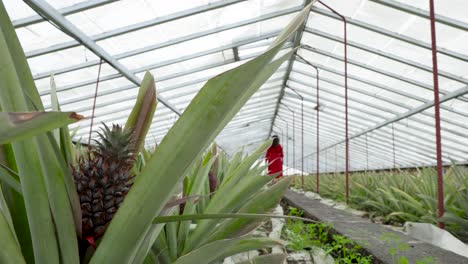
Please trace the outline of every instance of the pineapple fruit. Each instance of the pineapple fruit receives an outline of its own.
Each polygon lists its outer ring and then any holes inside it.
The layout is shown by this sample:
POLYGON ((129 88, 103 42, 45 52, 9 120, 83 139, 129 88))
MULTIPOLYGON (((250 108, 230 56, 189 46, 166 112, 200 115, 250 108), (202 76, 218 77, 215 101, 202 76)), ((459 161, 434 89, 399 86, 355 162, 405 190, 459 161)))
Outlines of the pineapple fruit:
POLYGON ((106 229, 129 190, 133 182, 135 176, 132 170, 135 161, 134 154, 135 150, 129 148, 132 136, 132 132, 124 129, 118 125, 112 125, 111 129, 103 123, 102 133, 98 132, 99 136, 99 140, 95 140, 97 146, 90 146, 85 153, 79 156, 77 160, 77 164, 71 166, 72 173, 77 191, 80 199, 82 214, 82 237, 94 246, 94 242, 103 235, 106 229))

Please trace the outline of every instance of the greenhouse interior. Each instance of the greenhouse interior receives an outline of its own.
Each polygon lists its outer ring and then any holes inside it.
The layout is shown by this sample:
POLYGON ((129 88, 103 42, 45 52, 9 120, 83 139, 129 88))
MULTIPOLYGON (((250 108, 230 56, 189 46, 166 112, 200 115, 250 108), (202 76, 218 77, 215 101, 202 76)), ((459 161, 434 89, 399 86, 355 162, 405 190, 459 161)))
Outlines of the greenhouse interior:
POLYGON ((195 0, 175 1, 153 0, 0 0, 0 263, 123 263, 168 264, 315 263, 468 264, 468 0, 195 0))

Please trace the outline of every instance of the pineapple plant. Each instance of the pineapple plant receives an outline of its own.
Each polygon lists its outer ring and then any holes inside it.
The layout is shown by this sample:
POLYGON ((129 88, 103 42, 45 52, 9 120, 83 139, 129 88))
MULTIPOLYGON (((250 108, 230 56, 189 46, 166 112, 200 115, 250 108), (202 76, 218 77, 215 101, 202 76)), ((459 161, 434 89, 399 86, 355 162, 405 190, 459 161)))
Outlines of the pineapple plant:
POLYGON ((95 140, 96 146, 89 146, 85 152, 77 158, 77 162, 71 166, 72 173, 77 192, 79 197, 82 214, 82 235, 90 244, 94 246, 94 241, 102 236, 130 188, 133 180, 135 176, 132 170, 135 160, 134 156, 135 150, 130 148, 130 144, 132 136, 132 131, 123 129, 121 126, 113 124, 111 129, 107 125, 103 124, 102 133, 98 132, 99 140, 95 140))
MULTIPOLYGON (((2 1, 0 1, 0 97, 0 110, 6 113, 0 119, 0 126, 13 128, 0 130, 0 153, 6 153, 0 156, 0 235, 2 239, 0 250, 0 263, 83 263, 141 263, 152 255, 150 251, 157 237, 165 233, 167 219, 161 218, 165 213, 165 206, 180 185, 183 178, 219 133, 263 83, 294 53, 295 49, 277 56, 285 44, 304 22, 312 3, 299 13, 262 55, 209 80, 186 108, 151 156, 134 176, 132 171, 135 155, 143 149, 144 139, 153 119, 153 114, 156 107, 156 94, 153 77, 148 72, 143 79, 136 104, 123 128, 115 127, 103 130, 96 146, 78 158, 72 169, 68 166, 74 158, 67 124, 80 120, 70 113, 62 112, 58 108, 53 112, 46 112, 23 51, 2 1), (83 259, 77 237, 97 239, 101 236, 100 242, 88 259, 83 259), (32 113, 31 118, 15 123, 9 118, 16 113, 32 113), (57 114, 62 115, 62 122, 53 117, 57 114), (51 133, 52 129, 59 129, 57 134, 51 133), (105 180, 115 182, 107 186, 105 180)), ((205 245, 199 231, 196 239, 191 239, 187 251, 197 248, 196 255, 188 254, 177 263, 204 263, 222 260, 225 256, 270 245, 277 242, 240 237, 215 240, 205 245)), ((199 215, 183 215, 195 220, 199 215)), ((41 12, 41 6, 33 9, 41 12)))

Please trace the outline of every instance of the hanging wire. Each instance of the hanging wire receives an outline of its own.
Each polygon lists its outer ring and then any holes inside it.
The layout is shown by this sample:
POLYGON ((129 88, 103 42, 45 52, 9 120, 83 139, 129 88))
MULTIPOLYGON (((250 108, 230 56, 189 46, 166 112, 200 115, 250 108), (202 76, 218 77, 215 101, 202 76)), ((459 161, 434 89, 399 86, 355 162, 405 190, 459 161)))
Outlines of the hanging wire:
POLYGON ((88 148, 90 148, 91 144, 91 138, 93 126, 94 119, 95 113, 96 104, 98 92, 98 90, 100 79, 102 64, 103 60, 101 57, 100 60, 98 71, 98 74, 96 83, 94 100, 93 105, 92 111, 90 128, 89 135, 88 144, 88 148))

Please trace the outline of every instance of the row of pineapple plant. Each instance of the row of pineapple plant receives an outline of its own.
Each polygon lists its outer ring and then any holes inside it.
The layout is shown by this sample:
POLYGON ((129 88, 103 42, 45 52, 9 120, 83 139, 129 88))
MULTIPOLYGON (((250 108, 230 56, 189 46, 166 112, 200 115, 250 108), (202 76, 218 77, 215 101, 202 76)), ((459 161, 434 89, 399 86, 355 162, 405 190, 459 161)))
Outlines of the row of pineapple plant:
POLYGON ((243 159, 234 159, 223 173, 215 175, 212 163, 218 160, 215 156, 198 163, 216 136, 255 92, 296 50, 277 56, 283 45, 304 22, 312 3, 299 13, 277 38, 265 53, 246 63, 211 79, 207 82, 151 155, 142 148, 156 105, 156 93, 152 76, 148 73, 143 80, 136 105, 124 126, 104 125, 97 141, 75 153, 67 126, 84 118, 75 112, 60 112, 56 96, 53 100, 55 107, 51 113, 45 111, 24 54, 4 6, 0 1, 0 103, 0 223, 0 235, 2 242, 0 249, 0 263, 143 263, 210 263, 239 252, 270 246, 279 242, 266 239, 244 237, 265 216, 251 213, 266 212, 276 203, 287 185, 287 181, 281 182, 270 188, 265 187, 271 177, 260 177, 260 166, 251 168, 265 146, 253 155, 243 159), (160 243, 166 243, 170 251, 167 260, 155 252, 167 250, 160 247, 160 243), (196 229, 190 232, 190 221, 196 221, 196 229), (213 225, 217 225, 220 230, 213 230, 213 225), (194 172, 198 169, 208 173, 194 172), (198 197, 196 204, 192 196, 198 197), (182 197, 177 198, 181 189, 182 197))
MULTIPOLYGON (((398 222, 403 223, 407 221, 432 223, 436 224, 440 219, 446 224, 446 229, 464 241, 468 241, 468 174, 465 167, 453 165, 444 173, 444 202, 446 211, 442 219, 437 218, 437 176, 435 168, 426 168, 409 171, 375 172, 354 173, 350 175, 350 190, 349 205, 360 210, 368 211, 371 217, 383 217, 384 222, 398 222)), ((320 195, 341 202, 345 202, 345 179, 343 174, 335 173, 320 175, 320 195)), ((305 176, 304 190, 316 191, 316 175, 305 176)), ((296 187, 300 189, 300 180, 296 187)))

